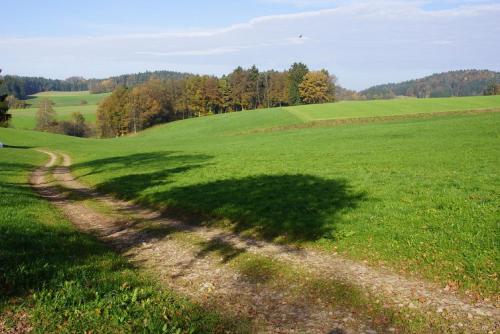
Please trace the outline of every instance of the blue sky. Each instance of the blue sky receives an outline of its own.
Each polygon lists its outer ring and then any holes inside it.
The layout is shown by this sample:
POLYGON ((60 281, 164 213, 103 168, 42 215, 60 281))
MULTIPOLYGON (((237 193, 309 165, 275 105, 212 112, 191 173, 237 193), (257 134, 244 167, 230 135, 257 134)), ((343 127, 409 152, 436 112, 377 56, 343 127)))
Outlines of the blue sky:
POLYGON ((71 76, 98 77, 149 70, 165 69, 218 75, 229 72, 238 65, 247 66, 254 64, 263 69, 286 69, 292 62, 303 61, 313 69, 325 68, 338 76, 341 84, 349 88, 362 89, 374 84, 411 79, 436 72, 465 68, 500 69, 500 1, 448 0, 436 1, 414 0, 297 0, 197 1, 193 0, 173 1, 150 0, 146 1, 110 0, 67 1, 59 0, 35 1, 0 1, 3 13, 22 13, 22 15, 2 15, 0 22, 0 66, 6 74, 13 74, 62 78, 71 76))

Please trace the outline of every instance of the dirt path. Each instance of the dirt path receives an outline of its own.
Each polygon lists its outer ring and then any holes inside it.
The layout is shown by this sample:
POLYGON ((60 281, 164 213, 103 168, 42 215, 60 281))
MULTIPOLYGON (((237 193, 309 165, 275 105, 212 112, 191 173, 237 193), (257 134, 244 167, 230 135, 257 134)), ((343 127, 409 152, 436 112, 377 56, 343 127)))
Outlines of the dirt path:
POLYGON ((43 151, 51 157, 46 166, 35 171, 30 181, 42 196, 54 202, 74 223, 80 230, 95 234, 131 259, 156 273, 170 287, 206 305, 216 305, 224 310, 253 319, 257 332, 282 333, 296 332, 317 333, 375 333, 374 329, 385 332, 397 331, 397 328, 374 326, 372 319, 320 298, 312 300, 306 293, 299 296, 291 289, 246 279, 220 255, 215 256, 198 243, 185 241, 186 235, 204 241, 206 245, 224 245, 231 248, 231 254, 248 253, 280 261, 317 277, 325 277, 349 283, 384 301, 385 305, 393 309, 415 310, 430 317, 441 318, 451 325, 450 330, 482 333, 495 332, 500 329, 500 310, 498 306, 487 302, 476 303, 450 291, 426 282, 406 278, 387 270, 377 269, 328 253, 301 249, 243 238, 217 228, 195 227, 162 217, 161 213, 151 210, 95 192, 74 179, 70 172, 71 158, 61 153, 62 163, 56 167, 58 156, 51 152, 43 151), (109 214, 104 214, 79 200, 65 194, 55 184, 98 202, 110 210, 109 214), (51 172, 56 182, 47 184, 45 175, 51 172), (167 232, 172 230, 184 232, 184 239, 167 232), (156 229, 144 229, 145 224, 156 229))

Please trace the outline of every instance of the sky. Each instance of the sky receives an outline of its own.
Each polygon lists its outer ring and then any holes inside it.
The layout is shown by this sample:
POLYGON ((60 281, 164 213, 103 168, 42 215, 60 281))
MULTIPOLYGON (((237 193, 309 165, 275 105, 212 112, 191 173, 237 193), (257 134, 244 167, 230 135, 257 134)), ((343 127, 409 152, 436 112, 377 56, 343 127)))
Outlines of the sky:
POLYGON ((42 2, 32 0, 0 1, 0 66, 2 73, 63 79, 72 76, 99 78, 122 74, 156 70, 169 70, 202 74, 222 75, 230 72, 237 66, 249 67, 255 64, 262 70, 274 69, 283 71, 295 62, 305 62, 313 71, 324 68, 337 76, 342 87, 360 90, 376 84, 402 81, 444 71, 462 69, 481 69, 500 70, 500 0, 433 0, 244 0, 184 0, 180 1, 154 0, 47 0, 42 2))

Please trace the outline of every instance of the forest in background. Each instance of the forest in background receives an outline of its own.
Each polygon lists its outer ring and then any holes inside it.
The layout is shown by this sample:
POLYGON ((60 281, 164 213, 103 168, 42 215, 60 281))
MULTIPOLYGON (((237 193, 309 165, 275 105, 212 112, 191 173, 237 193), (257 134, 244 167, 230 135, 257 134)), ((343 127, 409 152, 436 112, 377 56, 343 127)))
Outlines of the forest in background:
POLYGON ((94 93, 110 92, 116 87, 120 85, 131 87, 141 84, 153 78, 161 80, 178 79, 183 78, 189 74, 171 71, 154 71, 132 74, 128 74, 102 79, 86 79, 82 77, 71 77, 63 80, 55 79, 49 79, 41 77, 33 77, 6 75, 3 78, 3 84, 0 88, 0 95, 12 95, 18 99, 26 99, 31 95, 47 91, 90 91, 94 93))
POLYGON ((367 99, 387 99, 402 96, 425 98, 462 96, 493 95, 488 93, 489 89, 496 84, 500 84, 500 73, 487 70, 459 70, 435 74, 419 79, 411 80, 399 83, 392 83, 374 86, 360 92, 359 95, 367 99))
MULTIPOLYGON (((347 89, 337 84, 336 89, 336 100, 385 99, 404 96, 422 98, 435 97, 474 96, 488 94, 494 85, 500 83, 500 73, 488 70, 459 70, 433 74, 423 78, 396 83, 377 85, 361 91, 347 89)), ((62 80, 49 79, 38 77, 28 77, 8 75, 3 77, 4 83, 0 88, 0 95, 12 95, 19 99, 26 99, 30 95, 46 91, 89 91, 93 93, 111 92, 118 86, 134 87, 153 79, 157 79, 162 81, 183 79, 194 74, 171 71, 153 71, 109 77, 105 79, 85 79, 81 77, 73 77, 62 80)), ((276 72, 271 70, 266 72, 276 72)))
POLYGON ((335 101, 335 77, 325 70, 315 71, 310 71, 304 63, 294 63, 288 70, 280 72, 276 71, 269 71, 261 72, 256 66, 246 69, 239 67, 229 74, 221 77, 202 75, 190 75, 180 79, 160 80, 154 78, 142 84, 131 88, 123 85, 117 86, 109 97, 102 101, 97 111, 97 130, 100 137, 114 137, 136 132, 153 125, 175 120, 208 115, 262 108, 306 104, 313 104, 331 102, 335 101))

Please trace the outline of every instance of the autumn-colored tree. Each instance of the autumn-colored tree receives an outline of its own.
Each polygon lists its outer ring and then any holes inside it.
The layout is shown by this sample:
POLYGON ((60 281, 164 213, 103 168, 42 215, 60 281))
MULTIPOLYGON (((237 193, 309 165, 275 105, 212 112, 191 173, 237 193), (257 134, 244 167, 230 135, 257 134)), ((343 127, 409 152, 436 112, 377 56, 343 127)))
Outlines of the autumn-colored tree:
POLYGON ((172 93, 172 97, 173 101, 172 100, 174 111, 174 119, 185 119, 186 117, 190 117, 189 113, 188 102, 188 98, 186 93, 187 87, 187 80, 188 79, 184 78, 179 80, 171 80, 169 85, 172 93))
POLYGON ((173 109, 170 95, 168 92, 168 86, 164 85, 161 81, 153 79, 140 86, 136 86, 130 93, 128 105, 126 109, 127 112, 123 114, 123 118, 122 123, 127 130, 127 132, 136 132, 148 127, 165 122, 169 119, 173 109))
POLYGON ((209 113, 213 114, 218 113, 222 106, 221 92, 219 89, 219 80, 215 77, 209 76, 205 78, 204 85, 204 91, 206 103, 206 108, 208 109, 209 113))
POLYGON ((241 67, 237 67, 229 76, 229 79, 231 87, 232 93, 232 99, 234 103, 234 110, 242 110, 249 109, 251 101, 251 95, 249 89, 250 82, 249 77, 249 73, 241 67))
POLYGON ((130 115, 130 106, 129 102, 130 98, 130 90, 120 85, 111 95, 103 100, 98 107, 96 124, 98 131, 99 137, 116 137, 127 133, 129 124, 126 119, 125 115, 130 115))
POLYGON ((257 67, 253 65, 250 69, 236 68, 230 75, 219 77, 204 75, 191 75, 176 79, 170 79, 162 81, 155 78, 131 88, 119 87, 107 98, 102 102, 98 110, 97 121, 99 136, 108 137, 118 136, 138 131, 156 124, 173 120, 256 108, 289 105, 291 100, 295 103, 314 103, 328 101, 332 101, 335 92, 334 77, 329 75, 327 71, 320 71, 308 77, 308 81, 300 88, 308 71, 307 66, 296 62, 289 71, 281 72, 274 71, 260 72, 257 67), (319 76, 324 86, 313 85, 313 80, 319 76), (290 98, 294 94, 296 87, 298 97, 290 98))
POLYGON ((222 78, 218 80, 219 102, 220 110, 224 113, 232 111, 232 92, 231 87, 229 81, 226 77, 222 77, 222 78))
POLYGON ((42 131, 53 131, 57 127, 56 114, 55 110, 53 108, 54 102, 49 99, 45 98, 40 100, 37 113, 36 114, 36 129, 42 131))
POLYGON ((317 103, 322 103, 329 102, 333 101, 332 90, 332 84, 329 76, 326 71, 314 71, 306 74, 303 79, 302 83, 299 85, 299 89, 301 100, 308 104, 317 103))
POLYGON ((268 73, 267 83, 268 89, 267 88, 268 94, 267 92, 268 107, 273 107, 285 105, 288 103, 288 93, 287 89, 288 77, 288 73, 272 71, 268 73))
POLYGON ((116 88, 116 83, 111 79, 107 79, 102 81, 95 83, 90 84, 89 91, 94 94, 98 93, 102 93, 111 92, 116 88))
POLYGON ((185 91, 187 103, 187 108, 189 113, 199 117, 204 113, 204 106, 202 92, 202 80, 200 76, 190 76, 186 81, 186 91, 185 91))

